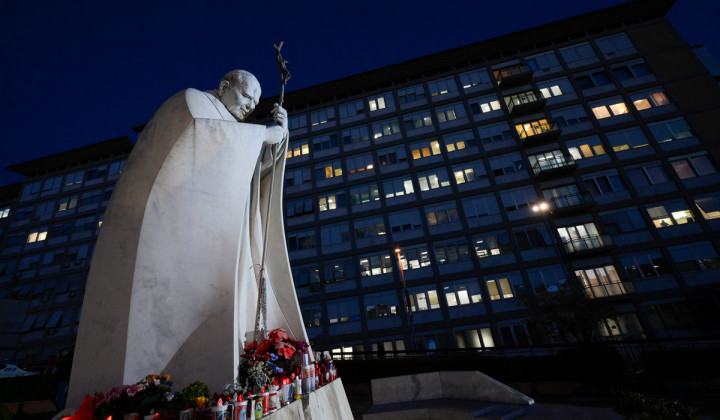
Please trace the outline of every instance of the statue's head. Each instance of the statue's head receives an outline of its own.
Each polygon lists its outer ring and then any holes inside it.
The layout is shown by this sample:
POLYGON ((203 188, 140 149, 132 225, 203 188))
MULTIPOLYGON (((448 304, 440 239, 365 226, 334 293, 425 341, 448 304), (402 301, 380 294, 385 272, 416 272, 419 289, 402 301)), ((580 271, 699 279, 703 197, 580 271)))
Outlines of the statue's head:
POLYGON ((260 85, 254 75, 244 70, 234 70, 226 74, 221 80, 218 91, 218 96, 229 112, 239 121, 243 121, 246 117, 252 113, 260 98, 261 92, 260 85))

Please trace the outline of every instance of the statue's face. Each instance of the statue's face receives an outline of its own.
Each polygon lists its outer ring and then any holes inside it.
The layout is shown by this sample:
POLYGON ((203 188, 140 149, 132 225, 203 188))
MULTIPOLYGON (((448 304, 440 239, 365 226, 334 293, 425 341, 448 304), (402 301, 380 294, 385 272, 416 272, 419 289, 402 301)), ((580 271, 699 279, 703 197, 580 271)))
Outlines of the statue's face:
POLYGON ((240 84, 236 86, 229 84, 222 90, 220 99, 227 109, 238 121, 242 121, 253 112, 260 98, 260 86, 254 79, 248 79, 246 85, 240 84))

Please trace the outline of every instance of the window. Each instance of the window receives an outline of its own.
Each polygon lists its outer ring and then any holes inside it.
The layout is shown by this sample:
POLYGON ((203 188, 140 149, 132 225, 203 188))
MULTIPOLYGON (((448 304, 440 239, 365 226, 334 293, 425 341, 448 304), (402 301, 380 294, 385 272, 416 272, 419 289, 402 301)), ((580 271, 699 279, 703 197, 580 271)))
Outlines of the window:
POLYGON ((64 236, 70 234, 72 228, 72 224, 69 222, 58 223, 53 225, 51 229, 50 235, 54 238, 64 236))
POLYGON ((368 320, 381 318, 398 315, 398 300, 396 292, 385 292, 365 296, 364 299, 366 307, 366 316, 368 320))
POLYGON ((302 311, 302 315, 304 323, 306 328, 310 328, 319 327, 322 325, 322 312, 319 306, 315 306, 317 307, 307 308, 303 307, 302 311))
POLYGON ((687 204, 682 200, 675 200, 670 202, 659 205, 657 204, 652 204, 646 205, 646 209, 656 228, 660 229, 665 227, 690 223, 696 222, 692 212, 687 204))
POLYGON ((356 275, 356 263, 351 259, 338 259, 329 261, 323 263, 323 274, 325 283, 338 282, 354 279, 356 275))
POLYGON ((312 180, 310 168, 306 167, 304 168, 292 169, 286 170, 285 175, 285 183, 287 187, 299 185, 312 182, 312 180))
POLYGON ((525 60, 528 66, 535 72, 549 73, 557 71, 561 71, 562 67, 554 52, 555 51, 548 51, 546 52, 526 57, 525 56, 525 60))
POLYGON ((528 156, 528 160, 532 169, 535 174, 539 174, 544 171, 559 168, 567 167, 575 164, 572 158, 564 155, 562 151, 557 149, 547 152, 528 156))
POLYGON ((288 121, 290 130, 293 130, 305 127, 307 127, 307 116, 306 114, 302 114, 300 115, 296 115, 290 116, 288 121))
POLYGON ((324 248, 334 245, 337 245, 350 242, 350 230, 349 223, 346 222, 329 225, 325 225, 321 227, 321 243, 324 248))
POLYGON ((494 143, 499 143, 505 141, 513 141, 513 136, 511 130, 507 123, 498 123, 479 127, 478 130, 481 142, 486 145, 494 143))
POLYGON ((26 243, 31 243, 40 242, 44 241, 47 237, 47 233, 48 229, 47 227, 43 227, 41 228, 36 228, 30 231, 30 232, 27 237, 26 243))
POLYGON ((63 249, 55 250, 47 252, 44 256, 42 262, 42 266, 54 266, 59 265, 62 263, 65 252, 64 248, 63 249))
POLYGON ((61 187, 63 177, 61 176, 56 176, 58 177, 54 177, 46 179, 43 184, 42 191, 47 191, 57 189, 61 187))
POLYGON ((480 287, 477 280, 473 279, 467 279, 443 284, 443 292, 445 296, 447 305, 449 307, 468 305, 482 302, 482 297, 480 287))
POLYGON ((378 151, 378 160, 381 166, 388 166, 393 165, 398 163, 407 162, 407 157, 405 148, 403 145, 399 145, 379 150, 378 151))
POLYGON ((699 242, 668 247, 671 256, 678 266, 680 272, 686 272, 710 270, 720 268, 720 257, 715 249, 709 241, 699 242))
POLYGON ((503 230, 476 235, 472 237, 477 257, 482 258, 505 254, 511 254, 513 251, 508 234, 503 230))
POLYGON ((611 265, 576 270, 575 274, 582 284, 590 298, 598 298, 607 296, 627 294, 627 291, 620 279, 614 266, 611 265))
POLYGON ((111 176, 120 174, 124 168, 125 164, 126 164, 126 160, 122 160, 117 162, 113 162, 110 166, 109 171, 109 175, 111 176))
POLYGON ((643 131, 638 127, 631 128, 607 133, 606 134, 608 141, 615 152, 620 152, 649 146, 649 142, 643 131))
POLYGON ((703 154, 681 158, 673 158, 670 162, 678 176, 682 180, 709 175, 717 173, 717 171, 707 155, 703 154))
POLYGON ((620 257, 621 262, 625 271, 630 279, 635 280, 640 280, 648 278, 658 277, 664 275, 669 274, 668 266, 665 258, 659 250, 647 250, 641 252, 625 255, 620 257))
POLYGON ((80 217, 75 220, 73 233, 79 233, 85 231, 95 231, 96 222, 96 217, 94 216, 80 217))
POLYGON ((41 187, 42 185, 42 181, 38 181, 31 183, 27 184, 23 187, 22 196, 26 196, 40 192, 41 187))
POLYGON ((487 180, 487 176, 484 164, 482 160, 477 160, 461 164, 455 165, 452 168, 454 178, 457 184, 469 183, 480 180, 487 180))
POLYGON ((544 98, 548 99, 568 94, 573 92, 573 88, 568 79, 564 77, 564 78, 555 79, 541 82, 538 83, 538 88, 540 92, 544 98))
POLYGON ((574 184, 569 185, 566 185, 543 190, 542 192, 544 199, 552 203, 556 209, 561 209, 566 207, 578 205, 592 201, 580 193, 578 186, 574 184))
POLYGON ((628 177, 630 182, 636 190, 639 188, 671 182, 660 162, 650 162, 638 167, 626 168, 625 172, 628 177))
POLYGON ((417 176, 421 192, 422 191, 427 191, 433 189, 437 189, 450 186, 450 182, 448 177, 447 172, 444 168, 438 168, 431 171, 416 174, 417 176))
POLYGON ((306 198, 302 198, 290 200, 286 200, 286 216, 291 217, 314 213, 313 212, 313 202, 312 198, 308 197, 306 198))
POLYGON ((422 288, 413 288, 410 292, 410 305, 413 312, 420 312, 440 308, 437 292, 434 286, 426 286, 422 288))
POLYGON ((644 62, 641 60, 628 63, 624 63, 613 67, 613 71, 617 79, 622 83, 628 80, 636 78, 640 78, 651 74, 650 70, 644 62))
POLYGON ((422 230, 423 225, 420 215, 419 209, 415 208, 415 209, 406 210, 389 214, 389 220, 391 231, 395 233, 409 231, 418 229, 422 230))
POLYGON ((615 98, 610 98, 599 101, 592 102, 589 104, 595 116, 598 120, 629 113, 626 105, 623 101, 621 97, 613 97, 615 98))
POLYGON ((311 112, 310 116, 311 118, 311 125, 314 126, 322 125, 335 120, 335 112, 334 107, 330 106, 322 109, 311 112))
POLYGON ((394 104, 392 92, 388 92, 381 94, 372 96, 368 98, 368 104, 371 112, 382 110, 388 108, 393 108, 394 104))
POLYGON ((306 250, 311 249, 316 247, 315 232, 313 229, 308 231, 302 232, 289 233, 287 237, 288 237, 288 250, 289 252, 306 250))
POLYGON ((336 134, 326 134, 322 135, 313 137, 313 149, 314 153, 332 149, 338 148, 338 140, 336 134))
POLYGON ((552 111, 551 114, 554 120, 560 128, 577 126, 578 125, 589 122, 587 115, 583 107, 579 105, 552 111))
POLYGON ((548 132, 553 131, 553 128, 546 118, 541 119, 520 124, 515 125, 516 130, 520 138, 523 139, 548 132))
POLYGON ((562 57, 569 67, 572 68, 580 66, 594 62, 598 60, 594 51, 588 42, 583 42, 585 43, 578 44, 568 47, 562 48, 559 50, 562 57))
POLYGON ((542 232, 538 227, 532 227, 529 226, 516 229, 513 231, 513 235, 520 250, 527 250, 535 248, 544 247, 550 243, 545 240, 546 231, 542 228, 542 232))
POLYGON ((671 104, 664 91, 660 87, 646 90, 639 92, 631 93, 630 98, 633 104, 638 111, 642 111, 648 109, 671 104))
POLYGON ((575 160, 578 160, 586 158, 590 158, 606 154, 601 141, 598 135, 584 138, 566 142, 566 144, 571 155, 575 160))
POLYGON ((454 332, 458 348, 490 348, 494 347, 494 342, 490 328, 471 328, 473 329, 462 330, 454 332))
POLYGON ((362 100, 355 100, 355 101, 344 103, 339 105, 339 110, 340 118, 346 118, 364 114, 365 110, 362 100))
POLYGON ((488 88, 492 86, 492 83, 489 75, 486 69, 483 68, 463 73, 459 75, 461 83, 464 89, 468 89, 472 87, 478 87, 482 89, 488 88))
MULTIPOLYGON (((511 285, 511 276, 499 275, 497 276, 487 276, 485 280, 487 288, 491 301, 510 299, 515 297, 515 294, 511 285)), ((517 281, 517 278, 513 279, 517 281)))
POLYGON ((292 265, 291 270, 295 286, 298 287, 307 286, 315 284, 319 284, 319 269, 317 264, 308 264, 304 265, 292 265))
POLYGON ((406 130, 408 131, 425 127, 432 126, 432 121, 431 116, 429 111, 423 111, 418 113, 406 115, 403 116, 403 123, 406 130))
POLYGON ((444 143, 448 153, 454 152, 458 150, 463 150, 467 148, 476 147, 476 141, 473 134, 471 130, 467 130, 462 132, 445 135, 443 138, 444 143))
POLYGON ((360 264, 360 275, 364 277, 378 275, 392 272, 393 270, 392 257, 387 253, 379 253, 377 254, 361 255, 359 259, 360 264))
POLYGON ((369 184, 365 184, 356 186, 350 188, 351 204, 356 205, 370 202, 379 200, 379 196, 378 185, 374 183, 369 184))
POLYGON ((428 86, 431 96, 437 96, 446 94, 457 91, 457 85, 453 77, 448 77, 446 78, 429 82, 428 86))
POLYGON ((70 186, 83 183, 84 177, 84 171, 78 171, 66 175, 65 182, 65 186, 70 186))
POLYGON ((426 206, 425 207, 425 214, 429 226, 433 226, 456 222, 459 220, 457 208, 457 203, 454 201, 449 201, 447 202, 426 206))
POLYGON ((426 95, 424 87, 421 85, 418 85, 398 90, 397 94, 400 105, 401 104, 412 102, 425 99, 426 95))
POLYGON ((606 59, 612 58, 635 53, 636 50, 632 43, 625 33, 619 33, 619 34, 597 39, 595 41, 598 47, 606 59))
POLYGON ((651 325, 654 330, 667 330, 682 329, 686 330, 691 329, 696 326, 695 320, 693 319, 692 312, 687 302, 683 301, 676 301, 674 302, 669 302, 650 304, 646 306, 647 316, 651 325))
POLYGON ((517 172, 521 172, 526 173, 525 164, 519 152, 511 153, 495 157, 489 159, 489 162, 493 175, 498 176, 511 174, 517 172))
POLYGON ((101 190, 95 190, 89 192, 83 193, 80 198, 80 206, 86 206, 99 203, 103 195, 101 190))
POLYGON ((662 143, 685 138, 690 137, 693 135, 688 125, 683 118, 677 118, 675 119, 667 120, 649 124, 648 127, 657 142, 662 143))
POLYGON ((316 179, 320 180, 329 179, 342 176, 342 164, 340 160, 335 160, 322 163, 315 166, 315 175, 316 179))
POLYGON ((373 130, 373 138, 377 139, 381 137, 400 133, 399 125, 397 119, 390 119, 376 122, 372 124, 373 130))
POLYGON ((479 217, 484 217, 490 215, 495 215, 499 214, 499 209, 496 198, 493 194, 488 194, 484 195, 465 198, 462 201, 465 217, 469 219, 479 217))
POLYGON ((606 173, 590 174, 583 177, 583 181, 586 188, 592 195, 600 195, 612 193, 626 190, 619 176, 616 171, 610 171, 606 173))
POLYGON ((595 224, 591 222, 579 225, 556 228, 561 240, 565 245, 567 251, 572 252, 588 249, 599 248, 605 245, 595 224))
POLYGON ((609 234, 614 235, 633 232, 648 229, 638 209, 634 207, 625 208, 607 211, 598 213, 605 229, 609 234))
POLYGON ((703 216, 707 220, 715 219, 720 218, 720 193, 716 192, 705 196, 699 197, 694 198, 694 202, 698 210, 703 216))
POLYGON ((358 219, 353 222, 356 239, 372 238, 385 235, 386 233, 384 221, 382 216, 371 217, 362 219, 358 219))
POLYGON ((309 144, 308 139, 302 139, 302 140, 291 142, 289 144, 287 152, 287 159, 291 159, 291 158, 310 154, 309 153, 309 144))
POLYGON ((431 140, 426 140, 412 143, 410 146, 412 155, 414 160, 420 159, 437 155, 441 155, 440 145, 437 139, 433 139, 431 140))
POLYGON ((97 179, 104 179, 107 173, 107 165, 102 165, 95 168, 91 169, 88 170, 86 174, 86 181, 89 181, 97 179))
POLYGON ((465 238, 455 238, 444 241, 434 243, 433 248, 436 260, 438 264, 459 263, 457 262, 469 261, 470 258, 469 249, 465 238))
POLYGON ((463 103, 459 102, 457 103, 451 104, 441 107, 435 109, 436 116, 440 124, 463 118, 467 116, 463 103))
POLYGON ((495 94, 491 94, 474 99, 469 102, 470 109, 473 115, 477 116, 483 114, 488 114, 492 112, 501 110, 501 106, 499 100, 495 94))
POLYGON ((423 267, 430 266, 431 262, 429 256, 427 244, 420 244, 422 245, 417 245, 401 248, 400 259, 403 269, 404 270, 408 270, 419 269, 423 267))
POLYGON ((37 268, 40 262, 40 254, 35 254, 30 256, 26 256, 21 259, 18 265, 18 271, 32 270, 37 268))
POLYGON ((8 218, 11 213, 10 212, 10 207, 0 207, 0 219, 8 218))
POLYGON ((594 70, 585 74, 575 75, 575 80, 579 88, 583 90, 609 85, 612 83, 609 77, 607 72, 604 70, 594 70))
POLYGON ((365 141, 369 141, 369 131, 367 126, 359 126, 348 129, 343 130, 342 133, 343 143, 346 145, 357 144, 365 141))
POLYGON ((346 206, 345 192, 342 190, 337 191, 322 193, 318 195, 318 203, 319 211, 322 212, 338 209, 345 208, 346 206))
POLYGON ((16 211, 15 220, 17 221, 28 220, 32 218, 34 210, 34 206, 26 206, 28 207, 18 208, 16 211))
POLYGON ((349 174, 366 171, 374 168, 373 158, 371 153, 363 153, 365 154, 356 155, 346 158, 347 168, 349 174))
POLYGON ((555 292, 559 291, 562 286, 566 283, 567 279, 563 268, 559 265, 550 265, 527 270, 528 276, 533 289, 536 293, 540 291, 555 292))
POLYGON ((509 212, 532 207, 538 200, 537 194, 533 187, 523 187, 517 189, 501 191, 501 198, 505 211, 509 212))
POLYGON ((48 200, 50 201, 45 201, 38 204, 35 211, 35 218, 39 219, 43 216, 52 215, 55 209, 55 200, 48 200))

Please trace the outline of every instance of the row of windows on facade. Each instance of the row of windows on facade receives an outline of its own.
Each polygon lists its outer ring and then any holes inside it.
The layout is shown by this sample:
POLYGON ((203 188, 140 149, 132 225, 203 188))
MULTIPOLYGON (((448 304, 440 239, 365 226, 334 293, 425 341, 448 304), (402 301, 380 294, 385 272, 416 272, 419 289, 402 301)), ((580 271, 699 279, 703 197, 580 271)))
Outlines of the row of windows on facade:
MULTIPOLYGON (((346 150, 371 145, 371 139, 378 143, 394 140, 402 136, 401 125, 408 137, 423 134, 436 129, 429 109, 397 118, 375 121, 369 130, 368 125, 359 125, 342 130, 339 138, 337 132, 323 134, 290 142, 287 154, 288 159, 299 158, 311 155, 311 150, 317 155, 323 156, 339 151, 340 138, 346 150)), ((601 126, 635 119, 628 105, 628 101, 641 117, 648 117, 676 110, 662 87, 654 87, 629 94, 626 98, 620 95, 592 101, 588 104, 592 114, 601 126)), ((574 132, 594 128, 583 105, 579 104, 570 107, 550 110, 550 119, 541 118, 513 125, 515 131, 521 140, 560 128, 574 132)), ((451 127, 467 121, 466 106, 462 101, 434 109, 440 128, 451 127)), ((501 116, 499 103, 494 95, 471 100, 468 104, 475 122, 501 116)), ((508 139, 512 132, 506 122, 492 125, 478 127, 479 138, 484 147, 494 149, 493 143, 508 139), (501 133, 503 138, 494 138, 501 133)), ((575 99, 577 95, 568 95, 573 91, 566 79, 548 82, 548 87, 540 91, 551 90, 554 98, 568 100, 575 99)), ((529 91, 521 94, 526 102, 529 97, 542 99, 546 95, 529 91)))
MULTIPOLYGON (((434 99, 457 94, 460 85, 466 92, 479 91, 492 88, 498 84, 490 78, 492 72, 496 81, 503 75, 503 68, 519 65, 520 59, 510 62, 498 64, 489 68, 481 68, 459 74, 457 79, 453 76, 446 77, 428 82, 427 89, 423 83, 397 90, 397 101, 400 105, 422 101, 429 97, 434 99)), ((391 91, 373 95, 366 98, 339 104, 338 109, 340 118, 345 119, 365 115, 368 111, 372 113, 395 108, 395 95, 391 91)), ((600 58, 589 41, 559 49, 560 55, 569 69, 576 68, 598 62, 600 58)), ((622 33, 595 40, 597 49, 607 60, 635 53, 636 49, 625 34, 622 33)), ((335 121, 336 111, 334 105, 310 112, 308 122, 308 114, 294 115, 290 117, 289 124, 291 130, 309 126, 318 127, 335 121)), ((554 50, 524 57, 529 70, 542 75, 551 74, 564 70, 554 50)))
MULTIPOLYGON (((38 252, 26 255, 19 258, 0 261, 0 288, 3 283, 8 283, 13 280, 29 278, 33 278, 37 273, 50 275, 51 274, 57 273, 58 269, 73 269, 85 266, 91 259, 93 248, 92 244, 86 244, 88 243, 57 248, 46 252, 38 252), (43 269, 48 269, 49 271, 43 273, 43 269)), ((39 288, 45 287, 44 280, 36 285, 39 288)), ((23 290, 17 288, 16 292, 23 290)))
POLYGON ((9 233, 5 242, 6 254, 12 248, 25 244, 33 244, 31 248, 48 240, 54 239, 51 244, 63 242, 69 239, 82 239, 93 237, 98 231, 102 225, 104 213, 77 217, 73 220, 66 220, 51 224, 33 228, 20 232, 9 233))
MULTIPOLYGON (((56 199, 46 200, 35 204, 18 207, 13 210, 10 206, 4 208, 0 210, 0 218, 9 218, 12 214, 14 222, 33 221, 44 221, 54 217, 64 217, 73 214, 78 207, 82 211, 89 210, 91 206, 95 207, 99 203, 108 201, 113 191, 114 187, 92 190, 79 194, 72 194, 56 199)), ((18 226, 25 223, 17 223, 18 226)))
POLYGON ((115 177, 121 173, 127 160, 123 160, 109 164, 103 164, 91 169, 76 171, 63 175, 58 175, 49 177, 43 180, 38 180, 24 184, 21 197, 31 196, 39 193, 50 194, 75 188, 79 188, 84 183, 90 183, 101 182, 105 180, 109 177, 115 177))
MULTIPOLYGON (((450 158, 480 154, 477 138, 488 148, 489 144, 501 149, 516 144, 505 122, 480 129, 480 136, 476 138, 472 131, 468 130, 443 136, 442 140, 431 139, 410 143, 408 148, 403 144, 348 156, 343 159, 325 161, 314 165, 287 169, 285 175, 286 187, 311 183, 314 177, 315 181, 340 182, 344 173, 358 178, 365 172, 374 170, 378 161, 381 172, 407 168, 411 159, 416 166, 441 162, 443 148, 450 158)), ((606 148, 611 148, 619 160, 653 154, 657 149, 668 150, 699 144, 699 140, 693 136, 690 128, 682 117, 605 133, 601 136, 597 135, 566 141, 567 153, 557 150, 529 156, 528 160, 535 176, 546 170, 575 164, 576 160, 606 155, 606 148), (646 136, 646 130, 650 132, 654 142, 646 136)), ((496 176, 525 170, 525 164, 521 153, 517 151, 487 158, 491 172, 496 176)), ((479 159, 466 168, 459 164, 452 168, 453 174, 459 183, 464 176, 460 173, 470 169, 469 177, 473 178, 485 176, 486 171, 483 159, 479 159)), ((541 132, 547 124, 546 120, 536 127, 530 126, 521 129, 541 132)))
MULTIPOLYGON (((533 216, 532 207, 543 201, 548 203, 552 212, 594 204, 595 200, 607 204, 631 199, 630 188, 626 187, 626 183, 632 185, 636 195, 643 197, 677 191, 678 187, 672 181, 663 163, 659 161, 650 161, 623 168, 624 181, 618 169, 613 169, 580 175, 581 184, 570 184, 543 189, 539 195, 532 185, 500 191, 500 200, 492 193, 466 197, 459 201, 468 222, 474 226, 502 221, 501 208, 511 221, 533 216)), ((381 192, 377 182, 353 186, 348 189, 349 194, 343 189, 320 193, 313 197, 286 200, 286 216, 290 224, 295 218, 307 222, 305 215, 315 215, 315 208, 321 214, 332 216, 334 212, 344 212, 349 202, 355 212, 363 212, 362 205, 380 201, 381 192)), ((384 180, 382 186, 387 205, 393 205, 396 199, 403 203, 413 199, 415 192, 414 177, 422 192, 446 188, 449 193, 450 180, 444 167, 432 172, 398 177, 384 180)), ((717 170, 706 154, 701 153, 688 156, 674 158, 669 162, 675 173, 682 182, 703 181, 702 185, 711 185, 717 182, 717 170)), ((663 206, 672 209, 673 214, 686 213, 685 220, 695 220, 694 214, 700 214, 707 220, 716 218, 718 214, 716 193, 694 198, 695 213, 683 199, 645 205, 647 211, 655 221, 652 209, 663 206)), ((429 227, 459 221, 458 201, 453 200, 425 206, 422 211, 429 227)), ((397 232, 423 228, 419 208, 389 214, 390 231, 397 232)), ((487 176, 479 175, 478 167, 471 164, 454 172, 457 185, 473 182, 487 186, 487 176)), ((355 229, 363 229, 367 226, 376 226, 375 232, 380 232, 377 226, 382 224, 381 234, 385 233, 383 216, 373 216, 354 220, 355 229)), ((299 249, 291 243, 291 250, 299 249)), ((331 229, 329 224, 321 229, 331 229)), ((349 233, 349 227, 344 229, 349 233)))

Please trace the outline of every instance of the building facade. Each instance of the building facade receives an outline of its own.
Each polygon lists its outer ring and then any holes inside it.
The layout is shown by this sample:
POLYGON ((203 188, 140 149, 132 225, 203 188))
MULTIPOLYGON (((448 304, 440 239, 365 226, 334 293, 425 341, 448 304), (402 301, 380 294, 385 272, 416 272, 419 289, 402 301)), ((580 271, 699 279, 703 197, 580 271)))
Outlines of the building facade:
POLYGON ((0 256, 0 303, 4 320, 0 332, 0 359, 13 359, 30 363, 39 363, 56 354, 61 348, 74 346, 88 271, 93 249, 103 218, 104 211, 116 180, 132 147, 132 143, 126 136, 62 153, 14 165, 8 168, 28 178, 21 185, 6 187, 7 193, 0 198, 0 238, 2 245, 0 256))
MULTIPOLYGON (((720 173, 716 123, 720 118, 720 93, 716 80, 664 17, 673 1, 636 1, 286 94, 291 132, 285 176, 285 217, 288 249, 307 331, 317 350, 383 351, 412 349, 513 347, 557 342, 557 337, 536 334, 528 325, 529 312, 520 297, 542 290, 555 291, 570 281, 582 286, 588 298, 607 300, 617 311, 600 325, 598 334, 607 339, 647 339, 718 336, 720 329, 720 173), (410 324, 405 305, 406 293, 414 316, 410 324)), ((29 178, 22 185, 1 191, 0 298, 24 313, 3 324, 2 357, 43 359, 74 340, 88 265, 105 204, 132 143, 118 139, 11 167, 29 178)), ((257 121, 268 121, 272 98, 257 105, 257 121)))
POLYGON ((296 286, 308 332, 317 349, 368 351, 406 350, 415 336, 415 348, 511 347, 557 342, 558 338, 539 335, 528 329, 528 312, 519 297, 542 289, 556 291, 567 281, 582 284, 589 299, 607 299, 618 314, 605 320, 597 333, 608 339, 717 336, 720 281, 718 246, 720 184, 716 122, 720 114, 720 94, 716 81, 664 17, 673 1, 645 2, 641 0, 290 93, 286 101, 290 114, 291 138, 285 177, 286 231, 296 286), (412 327, 406 315, 403 275, 414 319, 412 327))

